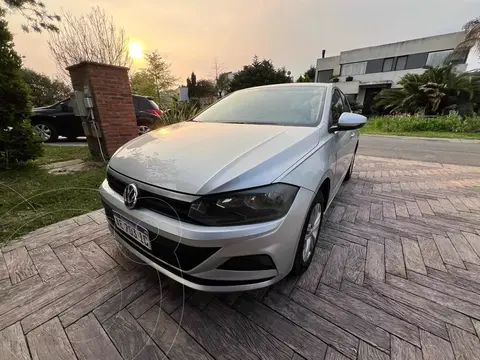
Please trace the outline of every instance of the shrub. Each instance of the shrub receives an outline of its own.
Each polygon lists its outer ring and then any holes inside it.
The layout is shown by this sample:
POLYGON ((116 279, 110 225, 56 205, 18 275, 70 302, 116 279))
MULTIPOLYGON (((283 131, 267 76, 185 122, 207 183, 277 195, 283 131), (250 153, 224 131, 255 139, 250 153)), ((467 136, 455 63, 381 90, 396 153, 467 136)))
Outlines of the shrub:
POLYGON ((36 133, 28 120, 23 120, 22 122, 13 127, 0 131, 0 169, 7 169, 19 163, 24 162, 39 157, 43 154, 43 145, 42 140, 36 133))
POLYGON ((152 128, 157 128, 169 125, 188 120, 192 118, 201 110, 201 106, 196 101, 192 101, 189 103, 181 101, 174 101, 171 105, 154 124, 152 128))
POLYGON ((456 112, 452 111, 447 115, 435 117, 428 117, 421 115, 409 116, 411 115, 397 115, 391 116, 373 117, 368 120, 366 127, 378 131, 396 133, 394 132, 418 132, 422 131, 439 132, 454 132, 467 133, 480 132, 480 116, 468 117, 463 120, 460 118, 456 112))
POLYGON ((403 112, 413 114, 420 112, 431 115, 438 114, 447 114, 449 110, 456 110, 463 116, 473 115, 478 109, 480 102, 480 71, 456 73, 451 66, 443 66, 433 68, 428 66, 422 74, 407 73, 397 82, 402 88, 384 89, 375 97, 375 106, 382 111, 386 111, 403 112))
POLYGON ((41 154, 42 150, 42 145, 27 119, 30 115, 31 109, 30 99, 27 85, 23 81, 20 73, 22 64, 20 56, 15 52, 12 40, 12 36, 7 27, 7 23, 0 13, 0 168, 7 168, 15 164, 33 159, 41 154))

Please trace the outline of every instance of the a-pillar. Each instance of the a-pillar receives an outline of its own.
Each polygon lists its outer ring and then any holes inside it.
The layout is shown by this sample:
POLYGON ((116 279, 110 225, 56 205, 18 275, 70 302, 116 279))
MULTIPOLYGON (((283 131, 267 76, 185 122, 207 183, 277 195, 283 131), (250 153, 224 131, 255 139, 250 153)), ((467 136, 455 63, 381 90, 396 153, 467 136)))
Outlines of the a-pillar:
POLYGON ((104 156, 108 159, 121 146, 138 135, 136 119, 131 90, 128 75, 128 68, 91 62, 81 62, 81 63, 68 67, 74 90, 90 93, 94 107, 94 120, 98 126, 93 126, 91 116, 82 118, 83 126, 91 154, 96 158, 100 158, 101 154, 99 146, 101 146, 104 156))

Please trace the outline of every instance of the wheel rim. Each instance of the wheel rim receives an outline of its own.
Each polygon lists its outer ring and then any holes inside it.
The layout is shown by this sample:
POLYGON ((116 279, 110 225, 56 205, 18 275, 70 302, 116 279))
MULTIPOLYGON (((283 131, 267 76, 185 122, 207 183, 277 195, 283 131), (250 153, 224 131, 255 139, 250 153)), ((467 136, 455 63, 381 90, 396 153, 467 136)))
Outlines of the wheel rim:
POLYGON ((151 131, 150 127, 144 125, 140 125, 139 127, 138 125, 138 130, 139 134, 143 134, 147 133, 151 131))
POLYGON ((304 240, 302 255, 303 261, 307 262, 313 254, 320 228, 321 219, 322 215, 321 210, 321 204, 317 203, 314 207, 310 215, 304 240))
POLYGON ((38 135, 41 137, 43 141, 47 141, 50 139, 51 135, 51 130, 47 125, 43 124, 37 124, 35 127, 35 129, 38 135))

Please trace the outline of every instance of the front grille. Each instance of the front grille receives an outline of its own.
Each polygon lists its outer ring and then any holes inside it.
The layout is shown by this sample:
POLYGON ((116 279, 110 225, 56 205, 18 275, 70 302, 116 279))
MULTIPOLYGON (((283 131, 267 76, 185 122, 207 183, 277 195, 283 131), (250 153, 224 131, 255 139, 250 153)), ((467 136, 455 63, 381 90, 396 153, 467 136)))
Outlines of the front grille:
POLYGON ((237 271, 253 271, 270 270, 274 270, 275 266, 272 259, 269 255, 261 254, 259 255, 252 255, 233 257, 228 260, 218 267, 219 269, 237 271))
POLYGON ((128 235, 120 232, 117 232, 120 237, 127 243, 131 246, 141 254, 160 266, 168 270, 174 274, 180 276, 184 279, 192 282, 196 284, 208 286, 238 286, 243 285, 254 284, 270 280, 274 278, 274 276, 259 279, 241 280, 224 280, 206 279, 200 278, 184 273, 176 268, 167 264, 161 263, 152 254, 149 250, 137 243, 131 240, 128 235))
MULTIPOLYGON (((195 247, 186 245, 169 239, 149 231, 149 237, 151 241, 152 250, 151 251, 141 245, 135 240, 128 235, 119 230, 116 229, 117 233, 127 242, 137 250, 142 250, 142 253, 147 254, 151 257, 157 258, 163 261, 172 267, 187 271, 193 269, 211 256, 221 248, 219 247, 195 247)), ((111 208, 104 203, 105 211, 108 221, 111 227, 115 228, 115 224, 113 220, 113 213, 111 208)))
MULTIPOLYGON (((137 208, 144 208, 158 213, 174 219, 178 219, 184 222, 199 224, 189 217, 188 214, 191 203, 174 199, 161 196, 139 188, 139 196, 137 202, 137 208)), ((112 175, 111 173, 107 172, 107 180, 109 185, 114 191, 123 196, 124 190, 127 184, 112 175)))

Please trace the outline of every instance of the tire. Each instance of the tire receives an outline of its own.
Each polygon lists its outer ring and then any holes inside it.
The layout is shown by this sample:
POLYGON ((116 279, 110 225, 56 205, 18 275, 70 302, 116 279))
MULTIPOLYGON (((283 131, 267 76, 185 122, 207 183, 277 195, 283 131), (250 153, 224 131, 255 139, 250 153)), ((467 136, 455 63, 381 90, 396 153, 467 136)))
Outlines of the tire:
POLYGON ((75 142, 77 140, 77 136, 73 135, 69 135, 71 136, 67 136, 67 140, 71 142, 75 142))
POLYGON ((152 129, 152 125, 150 122, 146 121, 139 120, 137 123, 137 127, 139 135, 142 135, 151 131, 152 129))
POLYGON ((33 125, 35 129, 44 142, 56 142, 58 139, 58 134, 56 128, 50 123, 46 121, 38 121, 33 125))
POLYGON ((296 275, 301 275, 309 266, 313 258, 315 247, 317 243, 323 219, 325 208, 325 201, 322 192, 319 190, 312 203, 307 213, 295 256, 294 263, 292 269, 291 274, 296 275), (309 237, 307 235, 311 227, 312 216, 316 219, 316 212, 319 211, 318 228, 313 232, 317 234, 313 239, 310 235, 310 246, 308 247, 308 251, 304 250, 309 237))
POLYGON ((352 158, 350 166, 345 176, 344 181, 346 181, 350 180, 353 171, 354 165, 356 152, 355 152, 352 158))

